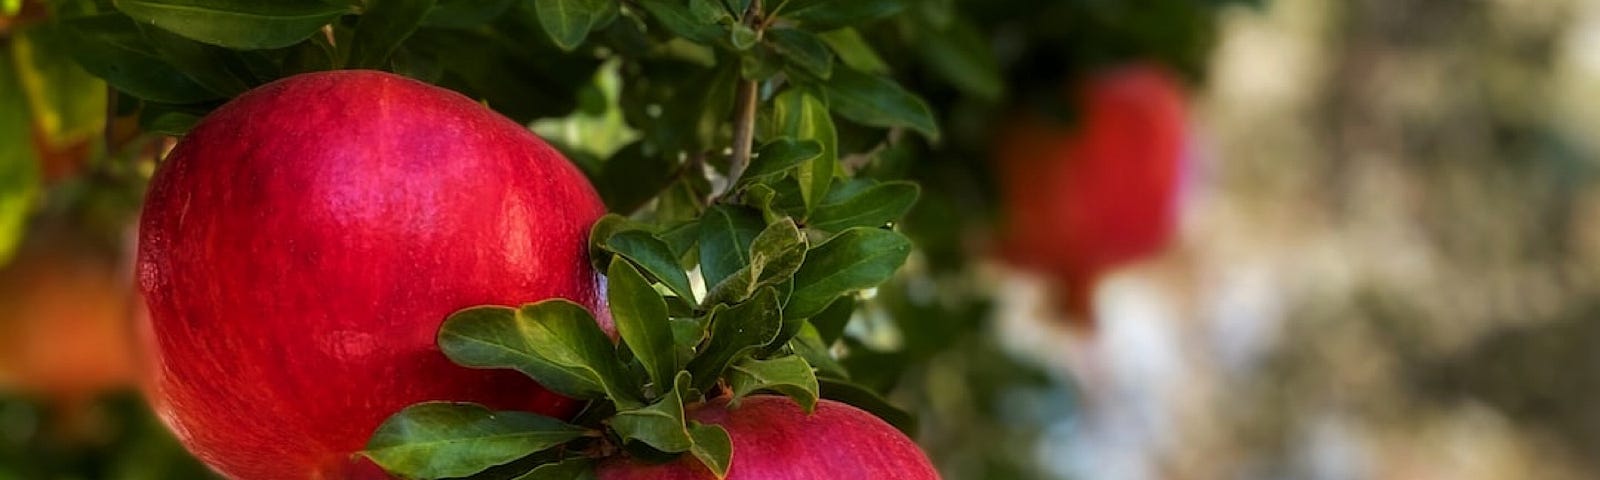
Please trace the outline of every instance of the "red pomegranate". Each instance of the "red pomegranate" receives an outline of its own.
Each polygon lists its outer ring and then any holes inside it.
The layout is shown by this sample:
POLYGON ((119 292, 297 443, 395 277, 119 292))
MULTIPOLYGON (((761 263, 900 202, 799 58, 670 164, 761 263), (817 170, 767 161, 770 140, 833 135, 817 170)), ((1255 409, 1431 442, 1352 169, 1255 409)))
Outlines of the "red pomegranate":
POLYGON ((192 452, 225 476, 238 479, 346 478, 372 468, 351 460, 381 421, 409 404, 433 400, 471 401, 497 408, 565 415, 574 405, 512 370, 472 370, 454 365, 435 347, 436 330, 449 313, 479 304, 515 305, 559 296, 601 310, 601 286, 586 257, 586 234, 605 209, 593 188, 573 165, 525 128, 462 95, 402 77, 374 71, 337 71, 298 75, 249 91, 204 118, 175 148, 153 177, 141 221, 137 274, 149 308, 153 361, 149 389, 163 417, 192 452))
MULTIPOLYGON (((919 480, 939 478, 933 466, 912 440, 879 418, 849 405, 822 399, 810 415, 788 397, 759 395, 745 398, 736 408, 729 409, 726 399, 714 400, 689 412, 691 419, 724 427, 732 439, 734 455, 726 480, 799 480, 878 479, 919 480)), ((653 464, 630 458, 620 458, 603 463, 597 470, 599 480, 712 480, 716 477, 694 457, 686 455, 671 463, 653 464)))
POLYGON ((1057 299, 1069 317, 1085 326, 1092 325, 1090 296, 1095 280, 1108 270, 1159 252, 1174 237, 1186 134, 1185 98, 1176 80, 1158 66, 1138 65, 1106 71, 1088 78, 1075 92, 1079 114, 1072 124, 1024 113, 999 136, 995 158, 1005 221, 1001 236, 1003 255, 1018 266, 1044 273, 1055 283, 1057 299))

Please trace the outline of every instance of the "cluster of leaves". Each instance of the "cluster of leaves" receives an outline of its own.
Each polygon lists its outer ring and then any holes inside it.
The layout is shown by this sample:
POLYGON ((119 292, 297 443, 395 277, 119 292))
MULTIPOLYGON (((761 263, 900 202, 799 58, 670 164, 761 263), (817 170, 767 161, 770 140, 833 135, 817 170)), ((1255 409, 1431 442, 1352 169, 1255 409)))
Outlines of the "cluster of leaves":
POLYGON ((871 20, 897 11, 895 2, 788 1, 763 11, 759 2, 651 1, 621 4, 605 1, 540 2, 542 24, 555 42, 573 49, 604 25, 612 36, 642 34, 658 37, 651 50, 623 51, 624 68, 665 73, 625 79, 624 118, 645 135, 590 170, 612 207, 633 214, 605 216, 593 229, 590 258, 608 275, 608 302, 620 341, 613 345, 581 307, 558 299, 518 307, 477 307, 448 318, 440 332, 440 348, 457 363, 477 368, 512 368, 567 396, 591 401, 586 411, 569 423, 518 412, 493 412, 471 404, 429 403, 413 406, 391 418, 374 436, 365 455, 393 473, 418 478, 505 474, 494 467, 527 458, 515 469, 531 478, 567 478, 619 447, 635 458, 668 459, 687 452, 721 477, 734 454, 726 431, 687 419, 684 408, 716 396, 736 400, 758 391, 780 392, 810 410, 821 397, 853 403, 909 430, 911 417, 855 383, 830 353, 856 308, 855 292, 885 283, 908 258, 912 244, 889 227, 913 205, 920 191, 913 183, 852 176, 858 168, 841 161, 838 116, 863 129, 878 129, 879 147, 886 147, 888 130, 908 129, 932 138, 938 131, 924 103, 888 79, 835 60, 850 55, 876 57, 846 22, 871 20), (743 166, 738 148, 740 131, 761 142, 743 166), (831 46, 815 29, 846 40, 831 46), (741 91, 758 103, 738 106, 741 91))
MULTIPOLYGON (((1230 0, 572 0, 50 0, 51 20, 30 30, 35 44, 54 53, 32 59, 70 59, 111 86, 109 112, 153 132, 180 135, 209 110, 250 88, 297 73, 340 68, 381 68, 459 91, 518 121, 586 114, 636 132, 602 148, 558 144, 587 172, 616 216, 595 227, 593 261, 611 276, 612 311, 621 342, 600 344, 581 310, 561 303, 467 310, 449 320, 440 342, 458 362, 489 368, 516 368, 568 395, 593 400, 583 416, 565 422, 462 405, 424 404, 399 415, 373 439, 372 459, 410 476, 468 475, 495 464, 560 476, 581 470, 601 445, 619 446, 640 457, 665 458, 683 452, 725 467, 717 428, 687 422, 681 409, 710 395, 742 396, 762 389, 789 395, 805 406, 822 397, 849 401, 908 429, 910 419, 874 394, 895 390, 926 413, 929 402, 903 386, 964 345, 953 338, 983 335, 981 305, 953 307, 916 301, 905 283, 890 285, 869 303, 854 292, 881 284, 905 261, 909 235, 940 275, 959 275, 969 251, 966 230, 982 224, 989 194, 982 163, 993 128, 1017 105, 1051 106, 1062 84, 1100 65, 1147 58, 1197 74, 1210 40, 1215 6, 1230 0), (845 334, 845 324, 866 304, 917 305, 914 312, 892 307, 892 326, 906 345, 879 345, 845 334), (749 127, 755 149, 745 157, 739 122, 749 127), (487 352, 481 340, 522 348, 487 352), (940 193, 922 198, 910 177, 940 193), (614 99, 595 83, 615 85, 614 99), (479 442, 509 433, 507 443, 479 442), (909 89, 886 76, 895 71, 909 89)), ((935 297, 971 294, 940 279, 935 297)), ((8 216, 7 190, 0 177, 0 232, 8 216)), ((973 367, 972 378, 1002 378, 973 367)), ((475 474, 505 477, 505 466, 475 474)))
POLYGON ((505 474, 491 468, 514 461, 534 478, 578 474, 597 456, 623 449, 636 457, 666 459, 688 452, 721 476, 734 454, 726 431, 687 420, 685 409, 712 396, 739 398, 761 390, 782 393, 809 409, 821 398, 847 400, 909 429, 910 419, 867 389, 854 385, 829 351, 853 313, 856 293, 887 281, 909 256, 911 243, 889 227, 911 207, 920 192, 914 183, 857 177, 909 131, 934 140, 940 132, 926 103, 885 76, 885 63, 852 27, 889 17, 905 7, 891 0, 662 0, 542 0, 534 1, 368 0, 363 2, 194 0, 55 1, 52 31, 82 68, 105 80, 148 130, 181 135, 202 114, 252 87, 297 73, 338 68, 381 68, 456 89, 519 121, 562 114, 580 105, 603 56, 621 61, 623 121, 644 133, 608 157, 582 161, 615 214, 594 227, 592 260, 609 278, 608 301, 620 341, 612 342, 582 307, 558 300, 515 307, 479 307, 452 314, 439 331, 440 349, 463 366, 516 369, 563 395, 590 401, 582 416, 566 421, 463 404, 422 403, 396 414, 375 433, 366 456, 394 473, 419 479, 505 474))

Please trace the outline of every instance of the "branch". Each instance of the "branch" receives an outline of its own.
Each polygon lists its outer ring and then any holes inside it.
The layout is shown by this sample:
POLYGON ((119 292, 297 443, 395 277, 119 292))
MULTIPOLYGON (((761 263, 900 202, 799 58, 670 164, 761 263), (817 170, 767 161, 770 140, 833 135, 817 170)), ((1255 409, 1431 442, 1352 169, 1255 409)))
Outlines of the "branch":
MULTIPOLYGON (((729 194, 738 182, 747 168, 751 160, 758 99, 758 86, 755 80, 739 79, 735 95, 733 142, 726 187, 722 195, 729 194)), ((745 23, 755 28, 757 39, 761 38, 764 25, 761 20, 761 0, 753 0, 743 18, 745 23)))

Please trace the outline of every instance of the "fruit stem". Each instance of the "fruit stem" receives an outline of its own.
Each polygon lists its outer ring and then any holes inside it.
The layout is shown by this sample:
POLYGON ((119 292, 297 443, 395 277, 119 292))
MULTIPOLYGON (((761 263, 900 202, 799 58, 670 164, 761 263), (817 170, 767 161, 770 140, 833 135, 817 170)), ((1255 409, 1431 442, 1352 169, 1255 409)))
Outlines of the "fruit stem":
MULTIPOLYGON (((740 79, 736 88, 733 133, 733 142, 726 188, 723 195, 729 194, 738 183, 751 160, 758 99, 758 86, 756 80, 740 79)), ((744 22, 754 28, 757 38, 761 37, 765 25, 761 21, 761 0, 752 0, 743 18, 744 22)))

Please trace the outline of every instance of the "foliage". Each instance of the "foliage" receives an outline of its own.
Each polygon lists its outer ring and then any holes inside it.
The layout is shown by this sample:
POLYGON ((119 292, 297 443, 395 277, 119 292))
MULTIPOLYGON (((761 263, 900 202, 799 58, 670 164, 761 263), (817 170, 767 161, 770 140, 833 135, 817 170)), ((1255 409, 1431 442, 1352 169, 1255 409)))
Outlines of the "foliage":
MULTIPOLYGON (((973 286, 956 280, 972 253, 964 240, 988 221, 990 190, 982 160, 992 126, 1021 104, 1071 116, 1058 94, 1062 83, 1102 65, 1149 57, 1199 75, 1217 0, 1096 1, 856 0, 57 0, 49 2, 50 20, 26 28, 111 89, 106 122, 135 122, 148 134, 181 135, 207 112, 250 88, 299 73, 340 68, 384 69, 461 92, 550 138, 587 173, 613 213, 593 227, 590 261, 607 276, 615 342, 594 326, 589 312, 563 301, 463 310, 447 319, 438 338, 445 353, 464 366, 516 369, 561 393, 591 401, 583 415, 565 422, 462 404, 422 404, 398 413, 374 435, 367 456, 391 471, 419 479, 452 476, 577 478, 595 457, 621 448, 634 455, 666 459, 686 452, 720 472, 733 454, 722 429, 686 420, 684 408, 711 396, 742 396, 762 391, 787 395, 808 408, 822 397, 853 403, 910 432, 916 422, 895 403, 929 413, 927 396, 901 389, 938 359, 977 357, 949 352, 987 344, 983 302, 913 302, 908 283, 938 284, 936 296, 972 296, 973 286), (896 347, 863 340, 871 328, 888 328, 909 342, 896 347), (888 325, 860 326, 873 307, 894 312, 888 325)), ((0 260, 10 222, 20 224, 39 181, 27 175, 0 177, 0 260)), ((970 367, 971 377, 1038 379, 1026 367, 1002 358, 970 367)), ((33 163, 19 155, 0 157, 0 171, 27 169, 33 163)), ((138 148, 126 142, 106 145, 99 154, 115 158, 138 148)), ((1003 388, 967 392, 990 399, 1003 388)))

